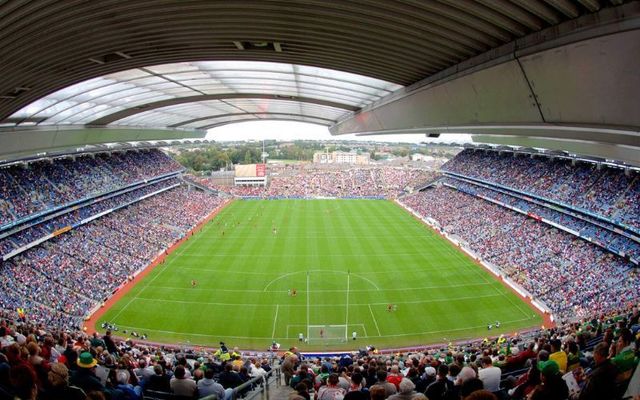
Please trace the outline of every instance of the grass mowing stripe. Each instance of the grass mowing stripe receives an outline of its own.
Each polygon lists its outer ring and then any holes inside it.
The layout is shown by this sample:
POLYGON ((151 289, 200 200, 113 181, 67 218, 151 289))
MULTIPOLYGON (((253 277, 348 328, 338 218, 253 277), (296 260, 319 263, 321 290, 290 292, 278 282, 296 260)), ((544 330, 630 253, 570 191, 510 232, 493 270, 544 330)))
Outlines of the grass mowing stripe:
MULTIPOLYGON (((165 265, 150 274, 106 313, 102 319, 151 334, 149 340, 161 342, 184 342, 186 338, 199 341, 201 345, 214 345, 222 338, 232 338, 235 346, 247 349, 264 349, 270 345, 272 337, 286 341, 283 346, 299 345, 296 334, 306 331, 306 325, 344 325, 348 317, 347 334, 356 331, 359 338, 368 338, 366 343, 380 348, 416 345, 442 341, 445 332, 448 340, 486 336, 486 324, 500 319, 501 328, 490 333, 497 334, 539 325, 542 319, 535 313, 525 313, 523 303, 448 242, 393 203, 379 200, 282 200, 278 201, 236 201, 227 207, 169 258, 165 265), (387 312, 387 304, 396 304, 397 312, 387 312), (291 289, 297 289, 298 296, 287 295, 291 289), (197 288, 191 288, 191 279, 198 280, 197 288), (347 272, 350 278, 347 299, 347 272), (307 273, 310 287, 306 289, 307 273), (307 311, 307 295, 310 303, 307 311)), ((349 349, 365 345, 348 337, 342 342, 301 344, 302 351, 349 349)))

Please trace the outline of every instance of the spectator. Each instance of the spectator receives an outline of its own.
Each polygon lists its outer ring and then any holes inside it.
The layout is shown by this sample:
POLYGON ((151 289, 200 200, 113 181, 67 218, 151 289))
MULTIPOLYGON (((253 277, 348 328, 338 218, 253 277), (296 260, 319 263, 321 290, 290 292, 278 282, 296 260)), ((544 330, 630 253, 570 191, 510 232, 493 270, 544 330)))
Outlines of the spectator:
POLYGON ((372 391, 374 386, 379 386, 385 389, 385 398, 397 393, 397 389, 395 385, 387 381, 387 371, 383 369, 379 369, 376 374, 377 379, 376 383, 372 386, 370 390, 372 391))
POLYGON ((83 390, 86 394, 93 391, 99 391, 104 392, 105 388, 95 374, 97 362, 89 352, 82 352, 79 356, 77 360, 78 369, 72 374, 70 381, 71 385, 76 386, 83 390))
POLYGON ((338 386, 339 378, 337 374, 333 373, 328 376, 327 384, 320 387, 318 391, 316 399, 319 400, 332 400, 338 397, 343 397, 347 394, 346 390, 338 386))
POLYGON ((233 370, 231 363, 225 363, 223 372, 218 376, 218 382, 226 389, 233 389, 241 385, 243 382, 238 373, 233 370))
POLYGON ((200 380, 197 384, 198 392, 200 398, 205 397, 211 395, 216 395, 218 399, 225 399, 226 395, 225 390, 222 385, 218 383, 213 379, 215 371, 210 368, 206 368, 204 375, 204 379, 200 380))
POLYGON ((438 368, 437 376, 436 381, 428 386, 425 393, 429 400, 448 400, 452 398, 454 394, 453 384, 447 377, 449 370, 448 366, 445 364, 441 364, 438 368))
POLYGON ((178 396, 190 397, 194 397, 196 393, 197 388, 197 384, 194 380, 187 377, 186 376, 185 368, 181 365, 178 365, 174 371, 174 377, 170 379, 170 384, 171 392, 178 396))
POLYGON ((566 400, 569 394, 568 388, 565 382, 562 378, 558 364, 552 360, 538 362, 538 369, 540 372, 541 378, 541 382, 531 393, 529 397, 532 400, 566 400))
POLYGON ((550 342, 551 346, 551 354, 549 355, 549 359, 555 361, 558 365, 561 373, 565 373, 567 369, 568 358, 566 353, 561 349, 561 340, 555 339, 550 342))
POLYGON ((156 365, 153 367, 154 371, 154 375, 150 377, 145 389, 164 392, 171 392, 171 387, 170 383, 171 377, 165 373, 165 371, 161 365, 156 365))
POLYGON ((495 392, 499 391, 500 387, 500 382, 502 371, 497 367, 493 366, 492 360, 490 356, 486 356, 481 359, 481 368, 478 373, 478 377, 483 383, 483 388, 491 392, 495 392))
POLYGON ((409 379, 403 378, 399 384, 398 393, 390 396, 388 399, 391 400, 412 400, 416 393, 414 389, 415 389, 415 385, 409 379))
POLYGON ((72 400, 84 400, 86 396, 82 389, 69 385, 69 375, 67 367, 61 363, 53 363, 48 374, 47 384, 43 396, 43 400, 55 400, 59 399, 72 400))
POLYGON ((595 346, 593 353, 595 367, 587 378, 579 396, 579 400, 596 400, 608 398, 616 392, 615 380, 618 373, 617 369, 608 358, 609 352, 609 347, 606 343, 602 342, 595 346))

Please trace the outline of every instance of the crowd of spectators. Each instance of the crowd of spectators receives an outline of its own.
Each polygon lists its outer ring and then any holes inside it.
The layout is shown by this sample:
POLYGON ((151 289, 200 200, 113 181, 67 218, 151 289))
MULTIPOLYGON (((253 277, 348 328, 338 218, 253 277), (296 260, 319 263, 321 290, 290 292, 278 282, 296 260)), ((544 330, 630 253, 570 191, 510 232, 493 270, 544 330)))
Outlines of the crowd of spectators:
POLYGON ((515 153, 466 149, 442 167, 442 171, 455 173, 496 183, 521 192, 535 195, 609 218, 640 232, 640 173, 606 166, 599 167, 593 163, 581 162, 558 158, 552 159, 542 156, 535 157, 515 153))
POLYGON ((298 169, 285 175, 269 175, 268 186, 221 186, 215 184, 213 179, 204 177, 189 177, 197 182, 207 187, 237 196, 251 196, 267 198, 272 197, 337 197, 341 198, 360 197, 379 197, 394 198, 404 193, 405 189, 433 180, 435 173, 424 169, 393 167, 385 166, 383 167, 335 169, 330 170, 298 169))
POLYGON ((280 368, 286 385, 290 387, 288 399, 381 399, 438 400, 509 399, 554 400, 621 399, 627 390, 638 391, 636 380, 640 339, 640 312, 635 304, 603 314, 595 313, 579 321, 533 331, 437 346, 427 346, 408 351, 380 352, 373 347, 331 356, 303 355, 293 346, 283 353, 243 352, 236 348, 205 349, 161 347, 116 337, 108 330, 104 335, 79 331, 72 328, 52 329, 44 325, 17 321, 5 313, 0 313, 0 399, 87 399, 104 398, 114 400, 142 399, 145 393, 171 393, 193 399, 230 399, 233 391, 252 379, 266 377, 273 368, 280 368))
POLYGON ((507 193, 497 188, 493 188, 457 178, 451 177, 441 179, 443 183, 470 194, 483 196, 556 223, 577 232, 583 237, 588 238, 619 253, 621 252, 630 256, 635 259, 640 259, 640 236, 632 233, 623 234, 614 224, 588 216, 568 211, 563 212, 540 201, 535 201, 513 193, 507 193))
POLYGON ((158 194, 120 209, 54 238, 17 256, 2 264, 0 271, 0 308, 6 310, 23 309, 31 321, 44 323, 48 326, 78 326, 88 311, 105 300, 118 286, 124 283, 137 271, 143 268, 222 203, 222 198, 181 186, 158 194))
MULTIPOLYGON (((280 356, 286 384, 292 387, 291 399, 308 399, 313 392, 317 399, 463 399, 528 398, 535 400, 621 398, 636 367, 640 337, 639 311, 635 306, 640 299, 640 276, 629 262, 577 237, 516 212, 463 192, 478 193, 548 218, 637 255, 637 248, 604 227, 511 195, 449 179, 460 191, 443 185, 402 198, 403 203, 421 215, 431 219, 550 308, 558 319, 560 326, 531 333, 432 348, 409 353, 378 354, 373 348, 340 357, 305 358, 293 348, 280 356), (504 381, 502 373, 528 367, 527 372, 504 381), (569 371, 574 380, 561 379, 569 371)), ((228 398, 235 387, 272 369, 270 354, 243 354, 236 349, 213 352, 156 347, 80 331, 80 324, 85 315, 217 207, 224 199, 182 185, 132 204, 54 238, 0 265, 0 399, 83 399, 87 398, 140 399, 145 390, 166 391, 192 398, 228 398)), ((640 178, 614 170, 585 164, 484 152, 464 151, 444 168, 605 215, 635 227, 640 226, 640 178)), ((0 226, 28 215, 180 169, 178 165, 158 150, 43 162, 0 170, 0 226)), ((326 171, 305 171, 285 176, 272 176, 267 188, 235 187, 230 190, 234 195, 269 197, 393 197, 436 176, 431 172, 417 169, 376 167, 326 171)), ((80 220, 179 182, 175 178, 130 191, 25 227, 0 241, 1 254, 80 220)), ((206 186, 221 190, 205 178, 191 178, 206 186)))
POLYGON ((629 262, 575 236, 516 212, 479 198, 445 186, 441 186, 403 198, 403 203, 424 217, 429 217, 436 221, 444 231, 457 237, 484 260, 494 265, 549 307, 558 318, 580 318, 595 311, 604 312, 621 307, 640 298, 640 277, 637 270, 629 262))
POLYGON ((100 154, 93 156, 82 156, 72 159, 38 161, 23 165, 16 165, 0 169, 0 227, 31 215, 80 200, 116 190, 129 185, 183 169, 177 162, 157 149, 137 152, 118 152, 111 154, 100 154))
POLYGON ((161 181, 148 184, 133 190, 128 190, 121 194, 117 194, 103 199, 99 198, 85 206, 65 210, 60 212, 60 215, 37 219, 11 229, 4 238, 0 239, 0 256, 8 253, 20 247, 33 242, 59 229, 76 224, 83 220, 106 210, 113 209, 127 204, 143 196, 180 183, 179 178, 170 178, 161 181))

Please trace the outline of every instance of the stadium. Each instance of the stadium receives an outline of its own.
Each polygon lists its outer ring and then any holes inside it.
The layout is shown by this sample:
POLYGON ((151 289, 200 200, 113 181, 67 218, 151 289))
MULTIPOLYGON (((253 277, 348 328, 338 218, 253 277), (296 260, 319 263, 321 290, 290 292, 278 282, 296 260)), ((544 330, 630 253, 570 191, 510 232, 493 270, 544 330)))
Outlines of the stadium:
POLYGON ((417 1, 104 0, 100 1, 0 1, 0 365, 0 399, 411 399, 640 399, 640 56, 640 2, 623 0, 417 1), (266 163, 269 154, 246 153, 200 173, 180 155, 222 147, 215 139, 221 127, 255 121, 294 121, 326 127, 336 141, 356 135, 358 151, 319 151, 307 162, 266 163), (468 134, 468 142, 442 144, 450 154, 427 164, 402 155, 395 163, 370 158, 366 141, 409 134, 425 139, 411 150, 428 150, 433 140, 468 134))

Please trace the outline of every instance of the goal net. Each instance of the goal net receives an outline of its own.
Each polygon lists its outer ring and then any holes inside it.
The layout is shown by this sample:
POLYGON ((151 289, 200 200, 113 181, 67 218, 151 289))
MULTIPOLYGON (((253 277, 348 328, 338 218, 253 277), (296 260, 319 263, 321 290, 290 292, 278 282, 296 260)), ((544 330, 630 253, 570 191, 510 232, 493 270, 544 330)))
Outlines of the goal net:
POLYGON ((347 338, 347 325, 309 325, 308 336, 309 343, 342 342, 346 342, 347 338))

